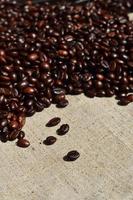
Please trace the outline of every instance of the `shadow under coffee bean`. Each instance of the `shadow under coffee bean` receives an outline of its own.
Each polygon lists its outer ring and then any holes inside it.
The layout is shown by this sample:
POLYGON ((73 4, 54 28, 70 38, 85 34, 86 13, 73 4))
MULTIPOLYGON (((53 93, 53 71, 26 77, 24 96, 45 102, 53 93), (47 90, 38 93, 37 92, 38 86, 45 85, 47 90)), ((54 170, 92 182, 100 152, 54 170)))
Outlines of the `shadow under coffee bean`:
MULTIPOLYGON (((48 107, 52 104, 56 104, 58 108, 65 108, 69 103, 66 98, 67 94, 76 95, 83 93, 88 97, 92 98, 97 97, 110 97, 115 96, 119 105, 125 106, 133 102, 133 22, 129 21, 128 12, 133 11, 133 0, 111 0, 93 0, 77 4, 69 0, 69 3, 63 2, 60 4, 46 2, 35 4, 31 2, 24 5, 17 3, 17 1, 4 0, 0 2, 1 19, 0 17, 0 112, 0 139, 4 142, 11 141, 18 139, 17 145, 21 147, 28 147, 30 142, 25 139, 25 134, 21 131, 25 123, 26 117, 30 117, 48 107)), ((46 126, 51 127, 57 125, 61 120, 57 118, 49 122, 46 126)))

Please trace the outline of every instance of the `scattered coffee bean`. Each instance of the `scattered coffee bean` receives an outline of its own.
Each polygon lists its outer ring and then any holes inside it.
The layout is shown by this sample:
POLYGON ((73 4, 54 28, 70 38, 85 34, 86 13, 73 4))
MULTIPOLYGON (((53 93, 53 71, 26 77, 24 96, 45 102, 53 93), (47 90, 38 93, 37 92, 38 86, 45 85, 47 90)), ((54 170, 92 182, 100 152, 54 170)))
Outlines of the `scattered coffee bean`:
POLYGON ((80 156, 79 152, 75 150, 68 152, 66 156, 65 155, 63 159, 66 161, 73 161, 77 160, 80 156))
POLYGON ((56 141, 57 140, 56 137, 52 136, 50 136, 46 138, 46 141, 45 139, 43 143, 46 145, 53 145, 56 141))
POLYGON ((26 147, 30 146, 30 142, 27 140, 23 138, 24 139, 19 139, 17 142, 17 146, 24 148, 28 148, 26 147))
POLYGON ((55 126, 59 124, 61 120, 59 117, 56 117, 52 119, 46 124, 47 127, 51 127, 55 126))
POLYGON ((67 124, 63 124, 63 126, 62 124, 58 130, 57 128, 57 134, 63 136, 61 135, 65 135, 69 130, 69 125, 67 124))

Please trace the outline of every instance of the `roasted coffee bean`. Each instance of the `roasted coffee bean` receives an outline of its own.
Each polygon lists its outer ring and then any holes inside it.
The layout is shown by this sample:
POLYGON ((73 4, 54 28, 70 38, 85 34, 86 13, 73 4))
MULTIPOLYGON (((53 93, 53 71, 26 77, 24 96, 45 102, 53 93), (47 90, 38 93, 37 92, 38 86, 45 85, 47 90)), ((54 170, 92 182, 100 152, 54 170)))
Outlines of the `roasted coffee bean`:
POLYGON ((28 56, 29 60, 34 61, 38 59, 38 54, 36 53, 32 53, 28 56))
POLYGON ((125 106, 129 104, 131 102, 125 97, 123 97, 123 99, 122 97, 118 103, 118 105, 125 106))
POLYGON ((85 93, 86 96, 92 98, 94 98, 96 95, 96 93, 94 89, 89 89, 91 90, 86 90, 85 93))
POLYGON ((53 145, 56 141, 57 140, 56 137, 52 136, 50 136, 46 138, 47 139, 42 142, 46 145, 53 145))
POLYGON ((17 137, 19 139, 23 139, 25 136, 25 132, 24 131, 20 131, 17 137))
POLYGON ((13 121, 11 121, 10 124, 9 124, 12 129, 18 129, 19 127, 19 123, 15 120, 13 121))
POLYGON ((19 132, 18 130, 16 130, 12 131, 9 135, 9 140, 12 141, 13 141, 18 138, 19 132))
POLYGON ((32 107, 30 109, 26 111, 26 116, 29 117, 33 116, 35 114, 36 110, 32 107))
POLYGON ((131 94, 126 97, 126 98, 129 102, 133 102, 133 94, 131 94))
POLYGON ((46 125, 47 127, 51 127, 55 126, 59 124, 61 120, 59 117, 54 117, 56 118, 53 118, 49 121, 48 122, 46 125))
POLYGON ((58 102, 56 106, 59 108, 63 108, 67 106, 68 106, 69 102, 67 101, 69 100, 63 99, 59 102, 58 102))
POLYGON ((27 140, 23 138, 21 140, 20 138, 17 142, 17 146, 19 147, 26 148, 29 146, 30 146, 30 142, 27 140))
POLYGON ((68 124, 65 124, 61 125, 61 127, 57 130, 57 134, 60 135, 65 135, 69 130, 69 125, 68 124))
POLYGON ((63 159, 66 161, 73 161, 77 160, 80 156, 79 152, 75 150, 68 152, 66 156, 65 155, 63 159))
POLYGON ((0 128, 4 128, 8 123, 7 119, 0 119, 0 128))
POLYGON ((35 89, 31 87, 28 87, 24 88, 23 92, 26 94, 34 94, 35 90, 35 89))
POLYGON ((54 101, 57 103, 62 101, 65 100, 65 95, 63 94, 59 94, 61 95, 57 95, 54 97, 54 101))
POLYGON ((114 94, 114 90, 108 89, 105 91, 107 97, 112 97, 114 94))
POLYGON ((39 102, 36 102, 35 105, 36 112, 41 112, 44 108, 44 104, 39 102))
POLYGON ((100 90, 96 92, 96 96, 99 97, 105 97, 106 95, 105 91, 104 90, 100 90))

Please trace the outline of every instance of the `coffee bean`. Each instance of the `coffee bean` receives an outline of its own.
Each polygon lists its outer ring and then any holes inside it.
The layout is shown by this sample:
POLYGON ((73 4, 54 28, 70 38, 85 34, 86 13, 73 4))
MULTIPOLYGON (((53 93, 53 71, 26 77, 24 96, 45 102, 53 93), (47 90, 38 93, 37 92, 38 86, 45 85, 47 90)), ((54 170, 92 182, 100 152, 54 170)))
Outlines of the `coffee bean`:
POLYGON ((25 132, 24 131, 20 131, 17 137, 19 139, 23 139, 25 136, 25 132))
POLYGON ((28 87, 24 88, 23 92, 26 94, 33 94, 35 91, 35 89, 31 87, 28 87))
POLYGON ((30 142, 27 140, 23 138, 21 140, 20 138, 17 142, 17 146, 19 147, 26 148, 29 146, 30 146, 30 142))
POLYGON ((126 97, 126 98, 129 102, 133 102, 133 94, 131 94, 126 97))
POLYGON ((80 156, 79 152, 75 150, 68 152, 66 156, 65 155, 63 159, 66 161, 73 161, 77 160, 80 156))
POLYGON ((11 132, 9 136, 9 140, 11 141, 15 141, 13 140, 17 139, 18 135, 19 135, 19 131, 17 130, 15 130, 11 132))
POLYGON ((4 128, 8 123, 7 119, 0 119, 0 128, 4 128))
POLYGON ((92 90, 87 90, 86 89, 85 94, 87 97, 94 98, 96 95, 96 93, 94 89, 90 89, 92 90))
POLYGON ((122 97, 118 103, 118 105, 125 106, 129 104, 131 102, 125 97, 123 97, 123 99, 122 97))
POLYGON ((69 125, 67 124, 63 124, 63 126, 62 124, 58 130, 57 128, 57 134, 60 135, 65 135, 69 130, 69 125))
POLYGON ((36 53, 32 53, 28 56, 29 60, 34 61, 38 59, 38 54, 36 53))
POLYGON ((61 120, 59 117, 54 117, 56 118, 53 118, 49 121, 48 122, 46 125, 47 127, 51 127, 55 126, 59 124, 61 120))
POLYGON ((43 143, 46 145, 53 145, 56 141, 57 140, 56 137, 52 136, 50 136, 46 138, 46 141, 45 139, 43 143))
POLYGON ((67 106, 68 106, 69 102, 67 101, 69 100, 63 99, 61 101, 57 103, 57 107, 59 108, 63 108, 67 106))

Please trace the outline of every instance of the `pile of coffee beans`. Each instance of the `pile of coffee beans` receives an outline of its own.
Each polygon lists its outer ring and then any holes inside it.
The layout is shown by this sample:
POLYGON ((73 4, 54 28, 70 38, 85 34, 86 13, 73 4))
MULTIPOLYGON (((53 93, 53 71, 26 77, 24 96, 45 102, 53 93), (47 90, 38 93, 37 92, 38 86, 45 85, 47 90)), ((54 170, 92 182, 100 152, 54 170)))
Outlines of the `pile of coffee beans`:
MULTIPOLYGON (((127 12, 132 11, 133 5, 132 0, 107 0, 106 3, 102 0, 96 0, 77 4, 71 3, 51 4, 47 2, 35 4, 29 1, 23 5, 14 0, 1 0, 0 3, 0 137, 3 142, 10 141, 18 139, 17 145, 23 147, 29 146, 29 142, 25 138, 25 134, 20 131, 25 123, 25 119, 48 107, 53 103, 61 108, 68 105, 68 101, 65 94, 77 95, 83 93, 90 98, 99 97, 110 97, 115 95, 118 100, 118 105, 127 105, 133 101, 133 22, 129 21, 127 12)), ((65 126, 59 130, 66 131, 67 127, 65 126)))

